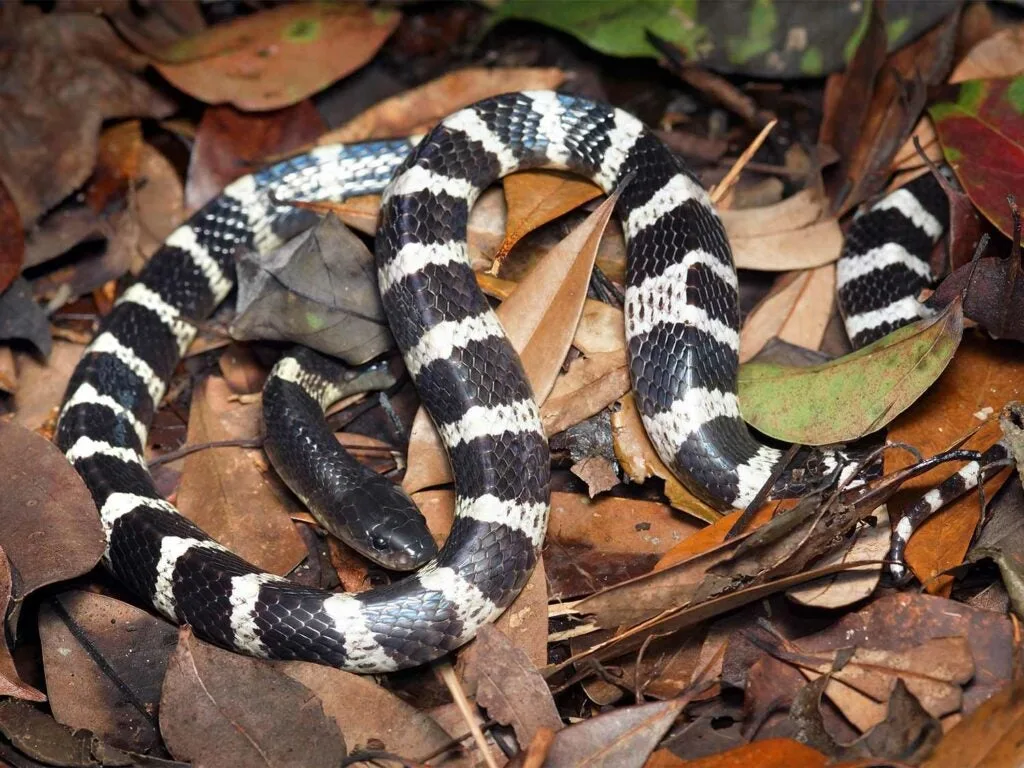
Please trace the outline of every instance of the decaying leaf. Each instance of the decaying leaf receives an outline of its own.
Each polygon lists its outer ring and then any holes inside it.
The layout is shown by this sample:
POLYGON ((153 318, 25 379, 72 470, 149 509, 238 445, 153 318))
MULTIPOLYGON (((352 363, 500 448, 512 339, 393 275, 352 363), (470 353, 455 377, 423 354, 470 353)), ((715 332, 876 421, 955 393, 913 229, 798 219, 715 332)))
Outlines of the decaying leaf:
POLYGON ((45 357, 49 356, 52 346, 48 319, 44 311, 34 300, 30 284, 23 278, 17 277, 0 295, 0 343, 15 340, 28 341, 45 357))
POLYGON ((818 268, 791 273, 781 278, 769 294, 751 312, 744 322, 740 336, 740 361, 746 362, 753 358, 772 337, 811 349, 819 347, 832 314, 835 291, 835 265, 828 264, 818 268))
POLYGON ((756 765, 760 768, 824 768, 828 762, 827 756, 810 747, 790 739, 764 739, 724 752, 692 760, 683 760, 675 756, 667 749, 658 750, 645 765, 645 768, 739 768, 756 765))
POLYGON ((160 701, 160 731, 169 750, 177 758, 197 765, 242 766, 258 765, 333 768, 346 754, 345 741, 334 719, 327 715, 314 692, 266 662, 229 652, 196 640, 187 626, 180 631, 178 644, 169 662, 160 701), (245 690, 247 695, 239 696, 238 690, 245 690))
POLYGON ((176 42, 155 65, 159 72, 176 87, 209 104, 231 103, 243 110, 270 110, 294 104, 365 64, 392 33, 400 20, 400 13, 390 9, 372 9, 356 5, 323 5, 312 3, 299 3, 273 8, 208 29, 195 36, 176 42))
MULTIPOLYGON (((306 555, 306 548, 290 520, 290 514, 301 508, 283 484, 263 462, 262 453, 239 447, 216 447, 190 454, 185 458, 177 500, 179 509, 214 538, 245 559, 263 569, 281 575, 288 574, 306 555)), ((225 440, 253 439, 260 434, 260 403, 237 403, 224 380, 210 377, 201 383, 193 397, 189 421, 188 442, 193 445, 225 440)))
MULTIPOLYGON (((0 696, 16 698, 39 702, 46 701, 47 696, 21 680, 13 660, 10 649, 6 641, 8 635, 5 624, 4 641, 0 643, 0 696)), ((9 563, 4 552, 0 548, 0 615, 6 617, 12 594, 12 576, 9 563)))
POLYGON ((1019 766, 1024 758, 1024 682, 1018 679, 1011 682, 948 732, 928 759, 922 763, 922 768, 1012 768, 1019 766))
POLYGON ((176 627, 150 613, 118 600, 93 593, 74 591, 56 595, 40 611, 39 628, 51 710, 58 721, 70 727, 88 729, 114 746, 138 752, 149 752, 159 748, 160 742, 157 708, 167 663, 177 636, 176 627))
POLYGON ((0 294, 2 294, 20 273, 25 255, 25 235, 20 215, 14 201, 1 178, 0 181, 0 294))
POLYGON ((814 367, 787 367, 770 364, 750 363, 740 368, 739 395, 744 418, 762 432, 783 441, 813 445, 823 445, 857 439, 884 426, 915 402, 946 368, 959 344, 963 328, 962 310, 958 303, 953 303, 935 317, 909 324, 872 344, 836 360, 814 367))
POLYGON ((284 340, 305 345, 354 365, 363 364, 393 347, 393 343, 378 293, 373 256, 362 241, 333 215, 327 215, 316 227, 265 256, 246 254, 239 260, 239 288, 238 309, 230 329, 233 337, 240 340, 284 340))
MULTIPOLYGON (((0 517, 4 522, 0 529, 0 544, 17 575, 13 593, 13 602, 16 606, 30 593, 46 585, 76 577, 89 571, 100 561, 106 543, 96 507, 83 481, 58 448, 47 440, 17 424, 0 421, 0 464, 4 469, 0 479, 0 517)), ((17 609, 8 606, 8 616, 17 609)))

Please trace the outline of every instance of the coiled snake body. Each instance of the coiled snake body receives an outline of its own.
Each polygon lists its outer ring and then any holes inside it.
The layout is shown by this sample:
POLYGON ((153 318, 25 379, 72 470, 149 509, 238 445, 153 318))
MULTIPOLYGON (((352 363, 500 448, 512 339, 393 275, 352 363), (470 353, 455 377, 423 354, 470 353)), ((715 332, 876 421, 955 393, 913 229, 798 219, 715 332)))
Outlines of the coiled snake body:
MULTIPOLYGON (((493 97, 450 116, 414 148, 408 140, 325 147, 237 181, 172 235, 104 321, 70 381, 55 439, 93 492, 107 537, 106 564, 119 579, 171 620, 190 624, 200 637, 251 655, 322 662, 359 672, 387 671, 423 663, 460 646, 511 602, 532 572, 545 532, 548 511, 549 453, 534 398, 519 361, 471 272, 465 242, 468 212, 483 188, 515 170, 544 167, 573 171, 609 191, 629 175, 617 207, 627 236, 629 261, 625 313, 632 386, 648 433, 662 458, 690 487, 720 507, 745 506, 768 479, 781 454, 753 438, 740 417, 736 394, 739 316, 736 274, 723 228, 703 188, 689 170, 631 115, 604 105, 550 91, 493 97), (233 288, 233 252, 241 245, 266 250, 307 222, 309 214, 272 201, 352 196, 385 188, 376 243, 379 286, 389 323, 410 374, 447 447, 455 475, 456 517, 443 550, 419 572, 387 587, 355 596, 308 589, 256 569, 215 542, 158 495, 142 457, 148 427, 178 360, 195 335, 195 324, 208 316, 233 288)), ((841 297, 857 341, 920 312, 907 301, 894 311, 892 280, 871 281, 876 272, 923 272, 893 249, 865 256, 859 245, 840 268, 841 297), (874 304, 857 306, 863 292, 874 304)), ((889 206, 923 232, 929 248, 944 228, 944 206, 911 191, 889 206)), ((909 293, 901 282, 899 302, 909 293)))

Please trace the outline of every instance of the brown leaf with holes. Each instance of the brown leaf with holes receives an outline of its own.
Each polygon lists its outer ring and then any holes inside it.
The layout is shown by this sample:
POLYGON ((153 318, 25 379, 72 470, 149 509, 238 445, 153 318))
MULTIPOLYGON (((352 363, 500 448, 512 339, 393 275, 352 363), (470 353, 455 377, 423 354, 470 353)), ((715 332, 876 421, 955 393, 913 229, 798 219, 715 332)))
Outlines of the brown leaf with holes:
MULTIPOLYGON (((599 244, 618 196, 612 195, 556 248, 543 258, 496 311, 513 347, 519 352, 523 367, 538 402, 543 402, 552 388, 574 337, 584 306, 591 272, 599 244)), ((413 424, 408 451, 408 468, 402 485, 409 493, 446 482, 451 478, 448 459, 435 428, 425 410, 421 408, 413 424)))
MULTIPOLYGON (((185 456, 181 480, 177 495, 177 504, 182 513, 218 541, 249 562, 272 573, 285 576, 306 556, 306 548, 290 521, 290 514, 301 508, 266 463, 261 450, 241 447, 213 447, 185 456)), ((188 445, 200 445, 214 441, 252 439, 259 436, 261 422, 260 403, 239 403, 223 379, 210 377, 199 384, 193 397, 189 420, 188 445)))
MULTIPOLYGON (((945 372, 917 402, 894 421, 889 432, 889 440, 913 444, 926 456, 946 450, 981 425, 986 417, 998 414, 1006 403, 1024 397, 1024 362, 1011 348, 970 333, 965 337, 945 372)), ((933 578, 939 573, 960 563, 969 546, 979 515, 977 493, 970 493, 932 517, 913 536, 907 550, 908 561, 916 576, 935 594, 947 594, 953 582, 949 577, 933 578)), ((907 482, 889 504, 890 516, 898 520, 898 511, 916 500, 962 465, 952 464, 937 468, 907 482)), ((984 450, 1000 438, 998 427, 994 422, 965 443, 967 449, 984 450)), ((913 459, 904 452, 891 451, 886 454, 886 471, 890 472, 910 464, 913 459)), ((989 499, 1008 475, 1004 471, 986 484, 986 494, 989 499)))
POLYGON ((591 182, 566 173, 539 170, 513 174, 504 178, 503 183, 507 209, 506 237, 494 258, 499 263, 526 234, 567 213, 602 194, 602 190, 591 182))
POLYGON ((190 38, 177 41, 154 66, 172 85, 208 104, 230 103, 243 110, 264 111, 290 106, 323 89, 368 62, 394 30, 401 17, 397 10, 382 8, 370 8, 353 4, 330 5, 311 3, 296 3, 263 10, 208 29, 190 38))
POLYGON ((439 121, 456 111, 485 98, 512 91, 554 89, 565 80, 565 73, 557 68, 506 67, 501 68, 470 67, 455 71, 378 103, 347 123, 326 133, 317 141, 319 145, 360 141, 376 138, 395 138, 428 131, 439 121))
POLYGON ((0 421, 0 505, 0 544, 17 576, 13 592, 13 604, 7 608, 7 616, 16 615, 26 595, 44 586, 85 574, 97 564, 103 554, 106 542, 96 507, 84 482, 57 447, 53 443, 15 423, 0 421))
POLYGON ((39 618, 39 631, 51 710, 58 721, 73 728, 86 728, 117 747, 140 752, 149 752, 160 747, 159 727, 156 714, 166 667, 178 634, 174 626, 146 611, 113 598, 89 592, 74 591, 58 594, 42 606, 39 618))
POLYGON ((836 281, 835 265, 828 264, 818 268, 789 273, 779 278, 769 294, 747 315, 740 334, 740 362, 746 362, 756 356, 770 339, 775 338, 810 349, 818 349, 832 315, 836 281))
POLYGON ((304 99, 296 104, 269 112, 243 113, 228 104, 206 108, 199 125, 190 159, 184 201, 189 209, 198 209, 215 196, 232 181, 265 166, 270 158, 288 154, 311 142, 324 131, 324 123, 311 99, 304 99))
POLYGON ((195 764, 227 768, 262 765, 278 768, 333 768, 346 756, 345 740, 335 720, 326 714, 319 699, 313 691, 267 662, 226 651, 197 640, 187 626, 180 630, 178 643, 168 665, 160 700, 160 730, 169 751, 177 758, 195 764))
POLYGON ((480 628, 476 640, 476 662, 479 667, 477 674, 479 678, 476 697, 477 704, 487 710, 490 716, 502 724, 512 726, 520 745, 528 745, 542 727, 557 732, 563 726, 547 684, 527 655, 515 646, 499 629, 486 625, 480 628))

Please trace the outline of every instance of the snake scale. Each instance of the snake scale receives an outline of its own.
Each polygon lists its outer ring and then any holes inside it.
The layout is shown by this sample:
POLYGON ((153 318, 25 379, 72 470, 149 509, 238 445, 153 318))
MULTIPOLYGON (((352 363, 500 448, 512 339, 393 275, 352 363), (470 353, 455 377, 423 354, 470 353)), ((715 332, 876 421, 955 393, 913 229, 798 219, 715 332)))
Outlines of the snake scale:
MULTIPOLYGON (((421 141, 399 140, 323 147, 235 181, 171 235, 103 322, 70 380, 55 439, 93 494, 107 539, 105 563, 116 577, 173 622, 188 623, 201 638, 253 656, 316 661, 363 673, 391 671, 430 661, 462 645, 512 601, 530 576, 546 531, 549 496, 549 451, 536 404, 519 360, 474 278, 465 245, 468 212, 483 189, 506 174, 529 168, 556 168, 582 175, 609 192, 626 178, 617 207, 628 244, 628 268, 624 310, 632 384, 645 427, 660 456, 689 487, 720 508, 746 506, 770 476, 782 453, 754 437, 741 419, 736 394, 739 316, 737 278, 725 232, 708 196, 692 172, 633 116, 609 106, 555 92, 523 92, 490 98, 449 116, 421 141), (386 315, 411 377, 446 446, 454 472, 457 514, 444 548, 419 571, 389 586, 355 595, 320 592, 260 571, 219 545, 159 496, 143 459, 148 425, 197 326, 232 291, 235 249, 243 246, 266 252, 309 221, 309 214, 276 200, 338 198, 384 191, 376 247, 379 287, 386 315)), ((928 178, 884 199, 854 224, 839 267, 839 296, 852 339, 860 345, 927 311, 913 297, 931 276, 926 257, 945 228, 945 203, 928 178)), ((296 363, 283 379, 315 389, 316 374, 296 363)), ((823 454, 821 469, 835 472, 842 454, 823 454)))

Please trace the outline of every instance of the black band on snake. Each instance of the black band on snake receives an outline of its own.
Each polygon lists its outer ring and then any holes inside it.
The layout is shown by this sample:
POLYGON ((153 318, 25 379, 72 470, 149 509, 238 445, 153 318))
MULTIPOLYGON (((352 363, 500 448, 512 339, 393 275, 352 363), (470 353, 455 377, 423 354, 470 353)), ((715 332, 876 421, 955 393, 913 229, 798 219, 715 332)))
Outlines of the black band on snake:
MULTIPOLYGON (((236 181, 172 235, 103 323, 71 379, 55 439, 94 494, 108 541, 105 562, 115 576, 173 621, 189 623, 203 639, 256 656, 322 662, 359 672, 389 671, 433 660, 471 639, 480 625, 495 618, 521 591, 538 557, 548 514, 549 453, 534 398, 517 357, 474 279, 465 243, 468 212, 482 189, 510 172, 541 167, 573 171, 609 191, 631 173, 617 206, 628 242, 626 334, 633 387, 646 429, 662 458, 691 489, 721 508, 747 505, 769 477, 782 454, 752 437, 740 416, 736 395, 739 315, 736 274, 725 232, 703 188, 684 164, 633 116, 611 107, 551 92, 531 92, 491 98, 448 117, 416 147, 403 140, 325 147, 236 181), (385 311, 410 375, 447 448, 455 476, 456 518, 443 550, 419 572, 387 587, 358 595, 334 594, 302 587, 260 571, 226 550, 159 497, 142 458, 147 429, 180 356, 195 335, 195 324, 209 315, 233 287, 235 249, 241 245, 267 251, 309 215, 274 200, 336 198, 381 191, 394 174, 384 194, 376 246, 379 284, 385 311)), ((944 229, 945 203, 926 196, 927 181, 884 200, 855 224, 839 269, 840 294, 851 337, 860 344, 921 313, 909 283, 927 277, 927 252, 944 229), (909 220, 906 241, 886 237, 883 218, 909 220)))

